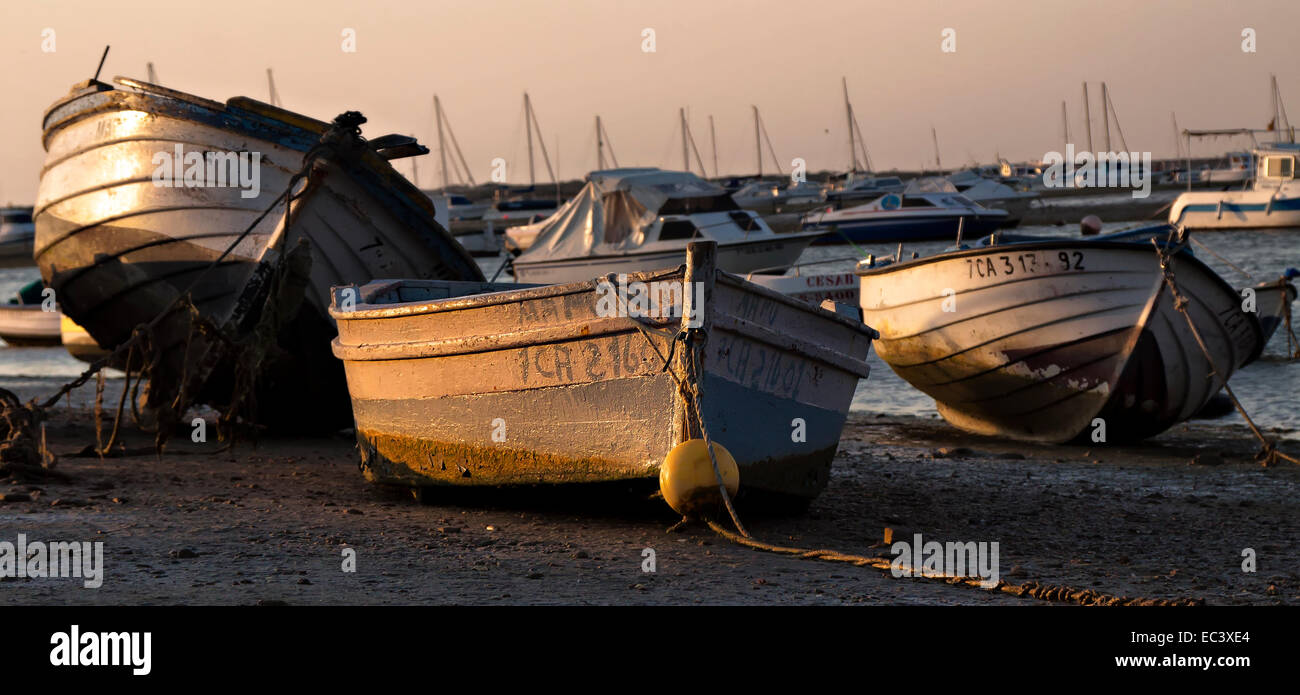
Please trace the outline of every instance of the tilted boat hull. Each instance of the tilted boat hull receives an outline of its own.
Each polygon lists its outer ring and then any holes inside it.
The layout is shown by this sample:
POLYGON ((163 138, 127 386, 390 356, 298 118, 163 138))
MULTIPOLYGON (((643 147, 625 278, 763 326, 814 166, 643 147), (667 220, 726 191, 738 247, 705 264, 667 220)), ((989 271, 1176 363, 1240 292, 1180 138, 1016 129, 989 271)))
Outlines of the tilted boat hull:
MULTIPOLYGON (((669 449, 689 436, 688 406, 671 374, 663 369, 679 320, 643 320, 649 336, 630 318, 597 314, 597 281, 543 287, 399 281, 335 289, 332 313, 340 327, 333 351, 346 364, 364 470, 372 481, 410 485, 527 485, 653 479, 669 449), (343 311, 344 292, 359 294, 354 310, 343 311)), ((830 312, 789 299, 721 273, 708 304, 710 326, 703 361, 703 418, 711 438, 727 447, 741 466, 742 494, 773 493, 809 500, 823 489, 858 378, 866 376, 871 329, 830 312)), ((681 269, 633 276, 628 280, 681 281, 681 269)))
MULTIPOLYGON (((1094 430, 1098 416, 1105 421, 1108 442, 1149 437, 1191 416, 1222 387, 1223 379, 1216 377, 1165 286, 1154 250, 1144 245, 1097 242, 1039 242, 965 250, 880 268, 861 270, 863 319, 882 333, 876 351, 902 378, 934 398, 942 415, 955 426, 974 433, 1045 442, 1066 442, 1094 430)), ((1259 354, 1260 328, 1241 311, 1239 296, 1219 278, 1188 254, 1179 254, 1173 262, 1180 291, 1191 300, 1188 309, 1224 377, 1259 354)))
MULTIPOLYGON (((169 398, 186 369, 190 316, 174 307, 187 289, 200 317, 218 326, 233 318, 248 289, 273 234, 287 223, 283 208, 270 211, 216 267, 208 268, 286 189, 292 176, 304 166, 304 155, 329 131, 326 124, 240 97, 222 104, 151 85, 118 79, 117 86, 88 81, 46 112, 44 139, 47 155, 36 206, 36 261, 65 312, 103 347, 119 346, 139 326, 174 308, 154 332, 164 357, 152 374, 151 398, 169 398), (171 155, 178 145, 184 151, 260 154, 259 187, 157 185, 158 154, 171 155)), ((281 332, 281 352, 271 354, 262 411, 324 426, 347 419, 347 400, 341 372, 324 347, 334 332, 325 310, 331 285, 388 276, 482 278, 472 260, 434 221, 430 201, 359 140, 342 138, 314 160, 309 179, 293 202, 282 249, 292 249, 299 239, 310 240, 311 261, 303 308, 281 332)), ((209 385, 200 400, 221 403, 229 383, 209 385)))

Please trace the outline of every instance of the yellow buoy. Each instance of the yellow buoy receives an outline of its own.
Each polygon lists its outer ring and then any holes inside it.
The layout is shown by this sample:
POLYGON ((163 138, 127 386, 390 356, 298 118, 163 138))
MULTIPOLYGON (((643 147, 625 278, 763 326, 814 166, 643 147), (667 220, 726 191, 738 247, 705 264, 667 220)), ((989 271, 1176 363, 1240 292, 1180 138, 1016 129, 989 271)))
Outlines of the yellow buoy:
MULTIPOLYGON (((666 457, 660 469, 659 479, 661 494, 672 508, 685 516, 695 516, 714 511, 722 501, 706 442, 702 439, 690 439, 675 446, 666 457)), ((736 461, 727 449, 715 441, 712 445, 720 473, 729 495, 736 495, 739 485, 739 471, 736 461)))

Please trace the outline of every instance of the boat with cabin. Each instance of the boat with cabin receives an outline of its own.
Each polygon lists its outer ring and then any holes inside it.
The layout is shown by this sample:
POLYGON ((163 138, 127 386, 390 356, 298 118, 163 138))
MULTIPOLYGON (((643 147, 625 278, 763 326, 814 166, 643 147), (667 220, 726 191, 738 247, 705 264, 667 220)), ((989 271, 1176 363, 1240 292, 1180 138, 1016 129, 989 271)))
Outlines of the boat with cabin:
POLYGON ((1297 158, 1300 154, 1300 146, 1292 143, 1276 143, 1254 151, 1255 166, 1253 186, 1248 190, 1206 191, 1193 191, 1180 194, 1170 209, 1168 219, 1169 223, 1190 229, 1211 230, 1276 228, 1300 228, 1300 183, 1296 179, 1297 158))
POLYGON ((829 209, 804 215, 802 229, 825 234, 814 243, 821 244, 932 240, 939 239, 956 239, 960 229, 967 239, 988 233, 1007 224, 1008 211, 988 209, 957 192, 952 183, 942 178, 932 177, 911 181, 903 192, 886 194, 867 204, 837 210, 829 209))
POLYGON ((598 274, 643 272, 681 264, 690 241, 710 240, 718 243, 718 268, 732 273, 746 273, 761 268, 788 269, 819 233, 775 234, 757 213, 741 209, 724 189, 688 172, 669 171, 652 168, 626 168, 590 172, 582 190, 549 218, 524 230, 534 238, 528 249, 512 261, 514 277, 520 282, 545 284, 581 281, 598 274))

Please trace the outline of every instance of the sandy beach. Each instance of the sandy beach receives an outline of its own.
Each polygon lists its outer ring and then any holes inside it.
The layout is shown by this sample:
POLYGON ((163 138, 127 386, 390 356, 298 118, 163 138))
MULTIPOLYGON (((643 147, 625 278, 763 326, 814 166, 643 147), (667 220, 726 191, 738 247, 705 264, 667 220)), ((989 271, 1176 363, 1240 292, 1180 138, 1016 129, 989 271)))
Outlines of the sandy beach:
MULTIPOLYGON (((923 579, 896 578, 883 571, 771 555, 738 547, 698 525, 667 533, 677 518, 663 502, 619 485, 586 490, 446 491, 417 502, 409 493, 369 485, 360 476, 353 442, 348 434, 313 439, 268 437, 224 452, 214 436, 206 444, 176 437, 161 460, 148 453, 149 437, 129 430, 123 444, 134 455, 105 458, 75 455, 95 438, 85 390, 47 422, 47 435, 64 480, 0 481, 3 541, 21 533, 31 540, 103 541, 105 574, 102 588, 86 589, 78 579, 0 579, 0 604, 25 604, 829 604, 972 604, 1049 605, 1037 600, 923 579), (345 549, 355 549, 356 572, 343 572, 345 549), (655 572, 642 571, 645 548, 654 550, 655 572)), ((885 528, 899 541, 920 532, 927 541, 999 542, 1001 576, 1007 582, 1037 581, 1133 597, 1202 599, 1208 604, 1300 604, 1300 523, 1292 513, 1300 487, 1300 467, 1264 467, 1252 460, 1256 445, 1243 427, 1184 425, 1138 447, 1032 446, 966 435, 935 419, 854 413, 844 432, 829 488, 803 516, 745 516, 752 534, 773 543, 889 557, 885 528), (1255 550, 1257 572, 1242 572, 1242 551, 1255 550)))

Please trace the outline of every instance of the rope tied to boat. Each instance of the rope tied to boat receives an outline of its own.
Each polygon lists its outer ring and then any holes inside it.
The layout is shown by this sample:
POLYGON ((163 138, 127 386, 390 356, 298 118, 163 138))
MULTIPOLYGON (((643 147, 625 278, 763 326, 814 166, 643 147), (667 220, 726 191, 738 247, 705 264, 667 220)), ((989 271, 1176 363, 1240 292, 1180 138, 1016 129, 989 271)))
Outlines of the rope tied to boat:
POLYGON ((1228 383, 1226 373, 1220 369, 1187 308, 1189 300, 1179 289, 1172 263, 1173 257, 1186 246, 1187 235, 1183 228, 1171 229, 1170 239, 1164 244, 1152 237, 1151 242, 1157 255, 1164 283, 1170 291, 1174 308, 1183 315, 1198 346, 1210 366, 1210 376, 1222 378, 1223 390, 1261 444, 1261 449, 1254 458, 1266 467, 1278 464, 1283 460, 1300 465, 1300 459, 1281 452, 1277 447, 1276 441, 1268 438, 1258 427, 1239 400, 1228 383))
MULTIPOLYGON (((702 386, 704 351, 708 336, 706 329, 695 327, 679 330, 672 341, 673 345, 664 362, 664 370, 671 372, 672 350, 679 341, 684 343, 686 373, 678 382, 679 392, 690 404, 691 419, 704 440, 720 496, 736 531, 730 530, 713 518, 700 519, 718 535, 734 543, 754 550, 806 559, 849 564, 859 567, 869 567, 888 572, 893 576, 894 561, 888 557, 859 555, 828 549, 809 549, 776 545, 756 539, 743 524, 726 487, 703 413, 704 390, 702 386)), ((1001 592, 1046 601, 1105 606, 1147 605, 1154 606, 1193 606, 1205 604, 1203 599, 1193 598, 1166 599, 1118 596, 1092 590, 1032 581, 1014 584, 999 580, 993 587, 983 586, 986 581, 982 578, 908 567, 908 576, 943 581, 950 584, 1001 592)), ((670 529, 670 533, 697 519, 685 517, 670 529)))

